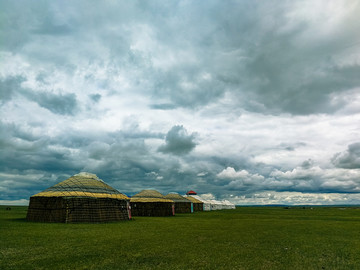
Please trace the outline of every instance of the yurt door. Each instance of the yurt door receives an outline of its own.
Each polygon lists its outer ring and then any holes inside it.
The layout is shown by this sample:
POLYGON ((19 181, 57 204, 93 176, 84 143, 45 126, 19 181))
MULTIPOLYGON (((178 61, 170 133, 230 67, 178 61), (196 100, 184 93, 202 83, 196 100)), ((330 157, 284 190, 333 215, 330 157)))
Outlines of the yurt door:
POLYGON ((128 217, 131 221, 132 218, 131 213, 131 207, 130 202, 127 202, 128 217))

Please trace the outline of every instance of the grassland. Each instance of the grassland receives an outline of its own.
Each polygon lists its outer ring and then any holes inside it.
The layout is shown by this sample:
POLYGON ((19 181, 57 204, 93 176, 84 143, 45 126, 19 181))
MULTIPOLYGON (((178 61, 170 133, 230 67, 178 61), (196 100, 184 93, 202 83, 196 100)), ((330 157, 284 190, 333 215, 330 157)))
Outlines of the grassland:
POLYGON ((242 207, 232 210, 177 215, 173 217, 150 218, 144 217, 136 217, 131 221, 102 224, 52 224, 25 222, 27 207, 12 207, 11 211, 5 210, 5 206, 0 206, 0 269, 360 269, 360 208, 296 208, 286 209, 282 207, 242 207))

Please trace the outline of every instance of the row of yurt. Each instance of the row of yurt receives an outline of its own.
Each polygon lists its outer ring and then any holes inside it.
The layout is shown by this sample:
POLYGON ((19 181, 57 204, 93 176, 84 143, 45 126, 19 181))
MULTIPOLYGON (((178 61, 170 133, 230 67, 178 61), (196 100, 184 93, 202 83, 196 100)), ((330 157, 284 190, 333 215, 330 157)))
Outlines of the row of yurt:
POLYGON ((130 198, 108 185, 94 174, 83 172, 71 177, 31 197, 27 215, 27 220, 31 221, 50 222, 63 222, 67 223, 78 222, 105 222, 131 219, 131 215, 136 216, 171 216, 177 213, 191 213, 195 211, 205 211, 236 208, 228 201, 221 202, 213 200, 205 200, 195 194, 197 193, 191 190, 185 197, 175 193, 170 193, 165 196, 154 190, 144 190, 135 195, 130 198))
POLYGON ((195 211, 203 211, 202 202, 195 199, 194 202, 182 196, 177 193, 169 193, 168 195, 164 196, 157 191, 153 190, 144 190, 139 193, 135 195, 130 199, 132 211, 132 216, 164 216, 175 215, 175 213, 191 213, 195 211))
POLYGON ((62 222, 66 223, 79 222, 104 222, 124 220, 130 219, 129 204, 130 199, 125 195, 108 185, 100 179, 95 174, 85 173, 84 172, 75 175, 31 197, 27 214, 27 220, 31 221, 50 222, 62 222))
POLYGON ((195 199, 200 201, 203 202, 203 211, 210 211, 228 209, 235 209, 235 205, 230 202, 231 201, 225 200, 221 201, 215 200, 207 200, 202 198, 195 193, 195 195, 186 195, 184 196, 188 199, 195 199))
POLYGON ((153 190, 144 190, 131 197, 130 201, 131 205, 131 211, 133 216, 168 216, 175 215, 175 204, 173 200, 167 198, 157 191, 153 190))

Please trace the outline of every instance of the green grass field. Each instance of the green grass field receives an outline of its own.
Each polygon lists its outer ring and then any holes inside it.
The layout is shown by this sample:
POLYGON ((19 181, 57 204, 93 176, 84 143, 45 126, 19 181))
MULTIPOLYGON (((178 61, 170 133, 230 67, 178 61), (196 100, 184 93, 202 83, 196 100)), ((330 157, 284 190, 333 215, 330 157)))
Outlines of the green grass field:
POLYGON ((14 207, 8 212, 5 206, 0 206, 0 269, 360 269, 360 208, 331 208, 323 207, 286 209, 282 207, 240 207, 235 210, 227 210, 189 214, 179 214, 174 217, 136 217, 131 221, 101 224, 52 224, 27 222, 25 219, 27 207, 14 207))

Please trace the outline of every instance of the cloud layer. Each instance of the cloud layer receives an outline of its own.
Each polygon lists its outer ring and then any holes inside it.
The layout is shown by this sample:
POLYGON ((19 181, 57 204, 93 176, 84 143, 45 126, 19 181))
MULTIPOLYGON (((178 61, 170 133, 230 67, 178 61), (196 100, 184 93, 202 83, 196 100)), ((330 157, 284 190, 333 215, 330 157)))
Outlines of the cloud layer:
POLYGON ((90 3, 83 1, 64 5, 61 1, 43 1, 32 3, 25 1, 3 1, 0 10, 2 25, 0 32, 0 167, 0 203, 23 202, 32 195, 80 171, 91 171, 129 196, 144 188, 155 188, 164 193, 173 191, 184 193, 190 189, 219 198, 230 198, 236 204, 277 203, 359 203, 360 145, 359 137, 360 105, 360 53, 358 36, 360 4, 356 1, 293 1, 289 2, 215 1, 191 1, 165 2, 161 1, 145 1, 90 3))

